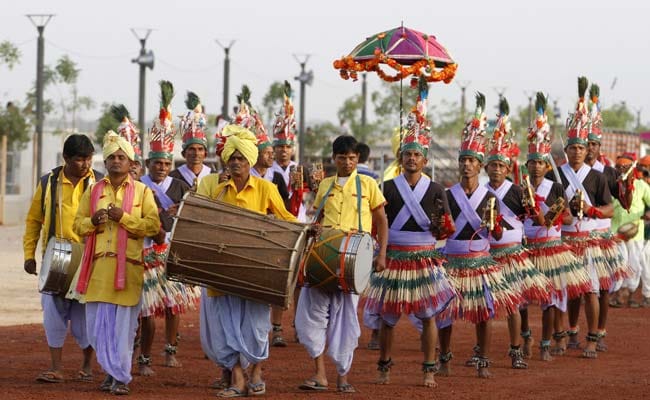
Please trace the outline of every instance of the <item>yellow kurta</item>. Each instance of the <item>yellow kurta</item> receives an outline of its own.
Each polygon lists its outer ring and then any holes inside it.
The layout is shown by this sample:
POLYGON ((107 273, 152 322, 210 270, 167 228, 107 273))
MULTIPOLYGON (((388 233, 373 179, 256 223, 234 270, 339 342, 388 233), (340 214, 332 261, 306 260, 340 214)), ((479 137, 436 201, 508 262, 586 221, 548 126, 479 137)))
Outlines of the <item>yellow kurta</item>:
POLYGON ((357 192, 356 177, 359 176, 361 185, 361 218, 362 230, 365 232, 370 232, 372 227, 372 211, 384 205, 386 201, 375 180, 368 176, 364 175, 358 175, 356 169, 348 178, 343 187, 338 184, 338 176, 334 176, 326 178, 321 182, 315 199, 313 204, 315 209, 319 207, 323 197, 334 181, 334 185, 323 208, 324 215, 322 221, 323 226, 341 230, 347 232, 359 230, 357 192))
MULTIPOLYGON (((215 174, 211 174, 202 179, 197 190, 197 194, 203 195, 212 199, 219 200, 246 209, 264 214, 272 213, 278 218, 286 221, 297 222, 297 218, 285 209, 284 203, 275 185, 261 178, 250 176, 244 188, 239 193, 232 179, 221 183, 218 182, 219 176, 215 174)), ((217 290, 208 289, 208 296, 214 297, 220 294, 217 290)))
MULTIPOLYGON (((87 302, 103 302, 126 306, 136 306, 140 300, 143 283, 143 274, 142 255, 144 236, 155 236, 160 230, 160 222, 157 208, 152 191, 143 184, 136 181, 134 191, 133 205, 130 213, 124 212, 119 224, 125 228, 129 234, 126 251, 126 282, 124 290, 116 290, 114 286, 117 258, 113 256, 101 256, 93 261, 93 268, 85 298, 87 302), (140 263, 135 264, 127 259, 136 260, 140 263)), ((95 256, 117 252, 117 242, 118 224, 114 221, 109 221, 96 227, 91 223, 90 204, 90 197, 92 186, 83 194, 74 222, 74 231, 81 236, 87 236, 96 230, 96 237, 95 256)), ((121 209, 127 180, 115 192, 106 176, 107 182, 95 208, 96 210, 105 208, 112 203, 121 209)))
MULTIPOLYGON (((74 186, 61 169, 57 181, 55 220, 55 237, 64 238, 76 242, 81 242, 80 238, 73 230, 71 222, 74 220, 80 200, 84 192, 83 180, 90 176, 94 178, 92 169, 74 186)), ((39 182, 35 192, 25 221, 26 227, 23 240, 24 260, 35 259, 35 251, 40 237, 43 253, 47 244, 51 212, 51 200, 48 192, 44 198, 45 206, 41 204, 43 191, 49 188, 43 188, 39 182)))

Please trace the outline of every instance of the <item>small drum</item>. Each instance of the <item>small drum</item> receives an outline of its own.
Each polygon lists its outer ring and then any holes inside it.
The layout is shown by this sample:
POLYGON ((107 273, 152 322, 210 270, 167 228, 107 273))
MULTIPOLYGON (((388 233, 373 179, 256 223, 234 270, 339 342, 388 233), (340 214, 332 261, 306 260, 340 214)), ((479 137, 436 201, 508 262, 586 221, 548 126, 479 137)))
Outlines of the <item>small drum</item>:
POLYGON ((618 234, 621 235, 624 241, 627 241, 633 238, 637 235, 639 227, 638 228, 638 223, 627 223, 620 226, 617 231, 618 234))
POLYGON ((39 276, 39 292, 53 295, 66 296, 77 273, 83 257, 84 247, 83 243, 75 243, 65 239, 55 238, 51 238, 48 243, 43 258, 39 276))
POLYGON ((340 230, 332 229, 326 229, 312 248, 305 263, 305 281, 313 288, 320 288, 328 292, 341 291, 348 293, 361 294, 368 284, 372 270, 374 247, 372 237, 367 233, 346 233, 340 230))
POLYGON ((221 292, 260 302, 288 308, 295 288, 299 260, 303 257, 307 240, 308 225, 279 220, 271 216, 261 214, 189 192, 179 207, 171 236, 171 241, 166 265, 167 275, 172 280, 214 288, 221 292))

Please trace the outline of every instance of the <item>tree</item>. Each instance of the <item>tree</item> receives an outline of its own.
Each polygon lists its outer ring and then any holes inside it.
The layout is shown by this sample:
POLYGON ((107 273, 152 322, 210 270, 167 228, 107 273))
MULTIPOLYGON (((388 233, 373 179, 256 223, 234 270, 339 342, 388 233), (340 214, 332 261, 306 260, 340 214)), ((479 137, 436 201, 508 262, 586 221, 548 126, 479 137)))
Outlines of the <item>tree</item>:
POLYGON ((626 103, 623 101, 613 105, 610 107, 602 110, 603 126, 612 129, 631 130, 634 128, 636 121, 635 116, 631 110, 627 107, 626 103))
MULTIPOLYGON (((377 123, 371 123, 367 122, 365 126, 362 124, 361 117, 363 105, 363 100, 361 95, 354 95, 344 101, 343 105, 339 109, 337 114, 342 126, 345 122, 349 126, 350 132, 358 141, 368 144, 373 144, 377 138, 376 132, 378 127, 377 123)), ((339 127, 339 133, 345 133, 341 132, 339 127)))
POLYGON ((116 131, 121 121, 117 121, 113 116, 110 109, 113 104, 105 103, 101 104, 102 113, 98 121, 98 125, 95 131, 95 142, 102 146, 104 137, 107 131, 111 130, 116 131))
POLYGON ((59 82, 63 83, 70 86, 72 97, 71 103, 66 102, 63 97, 61 100, 62 117, 65 126, 67 125, 66 118, 67 112, 72 112, 72 121, 71 123, 73 132, 76 128, 77 110, 83 108, 88 110, 94 108, 94 102, 89 96, 78 96, 77 83, 81 70, 77 68, 77 64, 66 55, 63 55, 58 61, 55 67, 56 74, 59 82))
POLYGON ((0 65, 5 64, 9 70, 12 70, 14 66, 20 63, 21 54, 19 49, 9 41, 0 42, 0 65))
POLYGON ((279 81, 274 81, 270 86, 267 92, 264 96, 262 102, 265 112, 261 114, 264 120, 269 122, 267 125, 271 125, 275 118, 275 114, 279 111, 284 100, 284 83, 279 81))
POLYGON ((374 106, 374 111, 377 118, 377 127, 379 132, 392 132, 394 128, 399 126, 400 110, 400 96, 402 99, 401 117, 405 117, 416 102, 417 91, 408 85, 401 84, 401 88, 399 83, 389 83, 383 82, 381 91, 374 91, 371 95, 371 100, 374 106))
POLYGON ((6 107, 0 110, 0 136, 7 136, 8 145, 9 147, 14 146, 16 149, 24 147, 24 144, 30 141, 29 126, 28 122, 19 108, 11 102, 9 102, 6 107))
POLYGON ((318 157, 324 158, 331 155, 331 146, 332 138, 338 134, 339 132, 338 128, 330 122, 323 122, 325 123, 316 124, 312 127, 307 127, 305 134, 305 152, 307 156, 318 157))

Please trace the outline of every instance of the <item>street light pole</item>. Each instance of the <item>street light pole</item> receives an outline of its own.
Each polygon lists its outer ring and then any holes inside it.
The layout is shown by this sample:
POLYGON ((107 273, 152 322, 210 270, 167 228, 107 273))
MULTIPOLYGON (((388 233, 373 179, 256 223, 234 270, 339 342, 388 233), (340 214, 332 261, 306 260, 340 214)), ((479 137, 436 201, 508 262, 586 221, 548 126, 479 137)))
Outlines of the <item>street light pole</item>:
POLYGON ((35 178, 41 175, 43 166, 42 161, 43 133, 44 116, 43 103, 44 81, 43 82, 44 60, 44 38, 43 34, 46 26, 55 14, 29 14, 26 15, 37 29, 38 33, 37 48, 37 61, 36 84, 36 140, 35 144, 36 152, 36 171, 35 178))
POLYGON ((461 120, 464 124, 465 121, 466 115, 466 90, 469 85, 472 81, 456 81, 461 90, 461 95, 460 112, 461 120))
POLYGON ((140 133, 140 145, 142 154, 144 154, 145 148, 145 97, 146 75, 146 67, 153 69, 154 61, 152 52, 147 53, 146 48, 146 42, 152 30, 153 29, 145 29, 146 33, 142 36, 138 35, 135 29, 133 27, 131 31, 138 40, 141 46, 139 56, 131 61, 138 64, 139 64, 139 96, 138 119, 138 126, 140 133))
POLYGON ((313 77, 313 74, 305 72, 305 67, 307 62, 310 57, 310 54, 306 54, 298 55, 294 54, 294 58, 300 65, 301 71, 299 76, 294 78, 300 82, 300 107, 299 130, 299 148, 298 157, 300 166, 304 164, 305 154, 305 132, 304 128, 305 122, 305 88, 306 84, 310 84, 313 77))
POLYGON ((223 48, 225 54, 224 65, 224 73, 223 94, 223 98, 222 109, 221 113, 223 118, 228 119, 229 97, 229 79, 230 63, 229 52, 236 40, 231 40, 228 46, 223 45, 218 39, 214 41, 216 41, 219 46, 223 48))
POLYGON ((364 72, 362 75, 362 99, 361 122, 361 126, 365 128, 367 121, 367 73, 364 72))
POLYGON ((533 117, 533 99, 535 95, 535 91, 524 91, 525 96, 528 98, 528 125, 532 127, 533 117))

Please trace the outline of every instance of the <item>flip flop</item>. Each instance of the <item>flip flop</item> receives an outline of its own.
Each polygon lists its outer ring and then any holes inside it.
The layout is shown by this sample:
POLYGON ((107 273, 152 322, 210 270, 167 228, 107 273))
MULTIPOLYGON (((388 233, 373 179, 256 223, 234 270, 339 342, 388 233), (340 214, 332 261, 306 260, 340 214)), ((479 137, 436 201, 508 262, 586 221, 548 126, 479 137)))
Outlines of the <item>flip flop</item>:
POLYGON ((77 374, 76 381, 87 382, 93 382, 94 378, 94 376, 92 373, 88 373, 82 370, 79 370, 77 374))
POLYGON ((343 384, 337 385, 337 391, 340 393, 356 393, 356 388, 355 390, 354 386, 349 383, 345 383, 343 384))
POLYGON ((57 373, 53 371, 48 370, 48 371, 41 372, 36 379, 36 381, 46 383, 60 383, 64 382, 64 379, 62 375, 57 373))
POLYGON ((299 389, 304 390, 324 391, 327 390, 327 386, 324 385, 314 379, 308 379, 303 382, 299 387, 299 389))
POLYGON ((247 383, 248 393, 249 396, 257 396, 262 395, 266 393, 266 388, 265 383, 266 382, 262 381, 257 383, 249 382, 247 383))
POLYGON ((232 386, 217 393, 217 397, 222 398, 231 398, 242 397, 246 397, 246 392, 239 389, 239 388, 232 386))
POLYGON ((114 381, 113 385, 110 391, 111 395, 127 395, 131 392, 127 385, 123 383, 118 381, 114 381))

